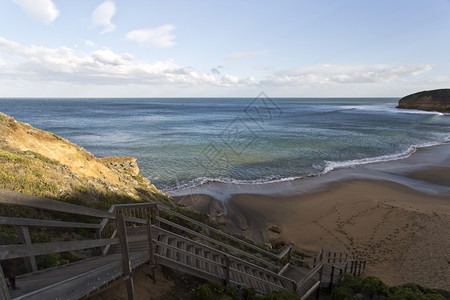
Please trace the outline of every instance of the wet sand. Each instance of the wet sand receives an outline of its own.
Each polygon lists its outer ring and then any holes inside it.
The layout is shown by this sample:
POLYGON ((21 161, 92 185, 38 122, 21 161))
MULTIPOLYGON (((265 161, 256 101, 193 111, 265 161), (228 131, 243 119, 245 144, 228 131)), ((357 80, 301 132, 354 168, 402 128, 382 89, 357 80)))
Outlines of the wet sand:
POLYGON ((365 275, 376 275, 390 285, 395 285, 412 282, 432 287, 450 290, 450 144, 420 149, 409 157, 401 160, 376 163, 333 171, 324 175, 291 181, 266 184, 240 185, 212 183, 171 193, 180 203, 193 209, 207 213, 225 225, 227 229, 262 243, 274 243, 281 240, 294 245, 299 249, 316 252, 322 249, 346 251, 356 258, 366 259, 368 263, 365 275), (276 233, 267 229, 272 226, 279 226, 282 233, 276 233))

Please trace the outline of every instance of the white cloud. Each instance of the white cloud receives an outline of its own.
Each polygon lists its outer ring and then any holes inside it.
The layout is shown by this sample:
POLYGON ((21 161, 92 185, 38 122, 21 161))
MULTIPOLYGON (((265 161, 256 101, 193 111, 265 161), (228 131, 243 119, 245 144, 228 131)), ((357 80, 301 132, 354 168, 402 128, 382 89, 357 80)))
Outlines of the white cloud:
POLYGON ((115 54, 115 53, 108 49, 102 49, 104 50, 99 50, 92 53, 92 57, 101 63, 105 64, 116 65, 123 65, 127 64, 127 62, 134 59, 134 57, 130 54, 126 53, 122 55, 115 54))
POLYGON ((280 86, 315 85, 359 84, 376 83, 389 82, 398 78, 403 78, 417 75, 431 70, 434 66, 427 64, 415 64, 387 65, 381 64, 379 65, 320 65, 301 67, 277 72, 269 76, 270 77, 262 82, 264 84, 280 86))
POLYGON ((171 47, 175 45, 174 38, 175 40, 175 35, 171 32, 175 29, 175 25, 170 24, 165 25, 150 29, 139 29, 131 31, 126 35, 126 39, 140 43, 159 48, 171 47))
POLYGON ((199 72, 191 68, 178 65, 172 60, 158 61, 149 63, 136 61, 131 53, 118 54, 107 48, 95 51, 90 54, 81 54, 67 47, 61 47, 57 49, 34 46, 24 46, 0 37, 0 57, 8 57, 6 64, 2 69, 2 79, 12 79, 17 78, 31 82, 58 82, 76 84, 101 85, 122 85, 127 84, 160 86, 158 85, 183 86, 208 86, 223 87, 256 85, 257 81, 252 77, 243 79, 227 74, 219 78, 209 74, 199 72))
POLYGON ((49 24, 53 22, 60 14, 60 12, 52 1, 53 0, 13 0, 16 4, 20 6, 23 11, 32 18, 45 23, 45 24, 49 24))
POLYGON ((99 26, 104 28, 101 34, 114 31, 116 27, 116 25, 112 23, 111 19, 115 14, 117 10, 114 2, 110 1, 105 1, 97 7, 94 11, 92 15, 91 21, 93 26, 95 27, 99 26))
POLYGON ((230 61, 245 60, 250 59, 257 56, 267 54, 268 52, 267 50, 263 50, 261 51, 242 52, 240 52, 229 55, 222 59, 222 61, 230 61))
POLYGON ((95 45, 95 43, 89 40, 87 40, 83 43, 87 46, 92 47, 96 46, 95 45))

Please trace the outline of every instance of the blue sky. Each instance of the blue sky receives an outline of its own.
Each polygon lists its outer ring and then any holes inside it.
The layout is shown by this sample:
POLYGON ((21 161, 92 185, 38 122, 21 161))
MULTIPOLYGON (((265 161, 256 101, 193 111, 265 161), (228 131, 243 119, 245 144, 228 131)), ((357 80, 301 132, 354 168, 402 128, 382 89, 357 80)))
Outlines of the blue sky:
POLYGON ((379 0, 261 1, 211 1, 77 0, 0 0, 0 97, 252 97, 263 91, 271 97, 399 97, 416 91, 450 87, 450 0, 379 0))

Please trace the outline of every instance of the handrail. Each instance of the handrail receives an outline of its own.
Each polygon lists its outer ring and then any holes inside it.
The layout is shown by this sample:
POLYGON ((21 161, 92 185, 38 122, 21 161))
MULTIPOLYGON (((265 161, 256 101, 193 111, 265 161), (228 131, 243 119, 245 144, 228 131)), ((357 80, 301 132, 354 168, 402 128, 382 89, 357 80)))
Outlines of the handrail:
MULTIPOLYGON (((295 281, 282 275, 276 273, 272 271, 247 261, 219 250, 185 237, 174 233, 156 226, 152 225, 151 227, 156 229, 164 233, 175 237, 179 239, 183 240, 200 247, 205 248, 209 251, 214 252, 217 254, 224 256, 228 256, 233 262, 237 262, 241 264, 246 265, 253 268, 270 275, 270 276, 277 277, 278 279, 287 281, 295 285, 295 281)), ((162 243, 166 246, 169 244, 162 243)), ((153 241, 156 242, 155 238, 153 241)), ((161 243, 160 241, 157 242, 161 243)), ((175 248, 178 249, 180 248, 175 248)))
POLYGON ((51 227, 79 228, 96 229, 100 229, 100 224, 90 223, 84 223, 70 222, 60 221, 44 220, 24 218, 13 218, 0 216, 0 225, 23 226, 51 227))
POLYGON ((264 254, 275 259, 279 259, 278 255, 274 254, 259 247, 246 242, 222 231, 214 228, 203 223, 199 222, 181 214, 160 206, 158 204, 158 209, 165 212, 183 219, 197 225, 208 229, 208 230, 223 236, 229 239, 239 243, 247 247, 264 254))
POLYGON ((91 248, 101 247, 110 244, 118 244, 120 240, 116 239, 97 239, 95 240, 67 241, 65 242, 54 242, 34 244, 24 244, 6 245, 0 246, 0 260, 33 256, 47 254, 62 252, 79 250, 91 248))
POLYGON ((0 203, 5 204, 10 204, 23 206, 54 211, 73 214, 95 217, 112 219, 116 219, 116 215, 101 210, 77 205, 51 199, 34 196, 11 191, 0 189, 0 203))
POLYGON ((314 268, 316 265, 318 259, 320 263, 322 260, 323 253, 323 249, 321 249, 318 254, 314 259, 313 264, 314 268))
POLYGON ((194 235, 203 239, 209 242, 214 243, 220 246, 237 252, 248 257, 266 265, 267 265, 275 269, 279 269, 277 268, 279 267, 265 260, 248 253, 237 248, 235 248, 227 244, 221 242, 209 237, 195 231, 189 229, 185 227, 169 221, 165 219, 160 217, 156 217, 156 220, 176 228, 184 231, 187 233, 194 235))
POLYGON ((278 256, 278 259, 281 260, 286 254, 290 253, 293 248, 293 247, 294 246, 290 245, 284 249, 278 256))
POLYGON ((301 280, 297 282, 297 289, 298 289, 313 276, 324 266, 324 262, 322 260, 321 262, 306 274, 301 280))

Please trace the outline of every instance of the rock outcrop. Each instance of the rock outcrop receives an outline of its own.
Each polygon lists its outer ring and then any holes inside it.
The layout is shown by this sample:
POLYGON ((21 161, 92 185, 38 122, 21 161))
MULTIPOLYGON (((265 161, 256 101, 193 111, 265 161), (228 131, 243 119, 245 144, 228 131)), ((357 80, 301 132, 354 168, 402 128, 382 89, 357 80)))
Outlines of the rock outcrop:
POLYGON ((439 90, 424 91, 412 94, 402 98, 399 101, 397 108, 410 109, 415 109, 427 111, 435 111, 447 113, 450 113, 450 89, 437 89, 439 90))

